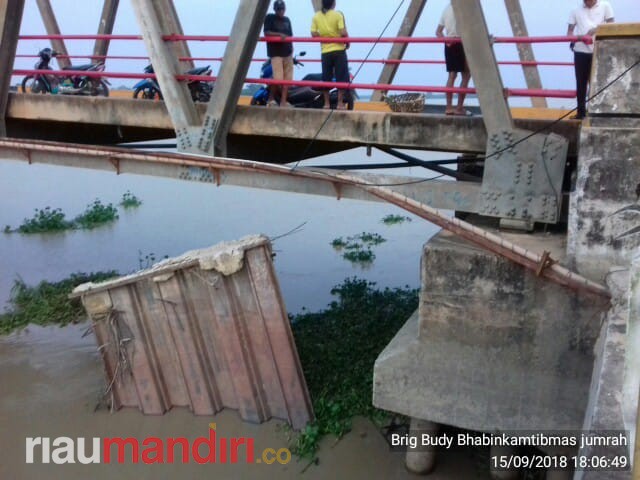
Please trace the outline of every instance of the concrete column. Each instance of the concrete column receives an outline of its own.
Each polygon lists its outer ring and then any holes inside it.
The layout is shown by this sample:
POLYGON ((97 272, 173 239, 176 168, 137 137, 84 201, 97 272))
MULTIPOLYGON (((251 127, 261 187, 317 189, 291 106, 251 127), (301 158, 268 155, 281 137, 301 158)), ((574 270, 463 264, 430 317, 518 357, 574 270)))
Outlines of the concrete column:
MULTIPOLYGON (((412 36, 419 19, 428 0, 412 0, 397 35, 399 37, 408 37, 412 36)), ((382 84, 390 84, 392 83, 398 68, 399 64, 385 64, 379 78, 377 83, 382 84)), ((388 60, 398 60, 402 59, 407 47, 407 43, 394 43, 389 54, 388 60)), ((377 90, 372 95, 372 101, 380 101, 384 92, 377 90)))
POLYGON ((461 36, 466 56, 479 99, 484 122, 488 133, 513 129, 513 122, 508 104, 504 94, 504 89, 497 63, 489 38, 489 33, 480 0, 452 0, 458 31, 461 36))
POLYGON ((186 151, 190 146, 189 127, 194 127, 199 124, 200 120, 186 83, 177 81, 175 75, 179 73, 177 59, 172 54, 168 46, 162 38, 165 31, 165 25, 161 22, 165 17, 158 14, 157 10, 161 5, 151 0, 131 0, 141 30, 145 44, 161 89, 165 103, 177 136, 179 151, 186 151))
MULTIPOLYGON (((46 29, 48 35, 60 35, 61 33, 54 13, 49 0, 36 0, 36 2, 46 29)), ((63 40, 55 40, 56 39, 50 41, 54 50, 65 57, 61 58, 57 58, 58 65, 63 68, 71 65, 71 61, 65 56, 69 54, 63 40)))
MULTIPOLYGON (((505 4, 509 15, 512 30, 514 36, 528 37, 528 32, 523 12, 521 7, 520 0, 505 0, 505 4)), ((542 89, 542 83, 537 66, 528 66, 522 65, 528 89, 542 89)), ((520 61, 535 61, 532 44, 517 44, 520 61)), ((545 98, 535 97, 531 97, 532 107, 547 108, 547 102, 545 98)))
POLYGON ((318 11, 322 9, 322 0, 311 0, 314 11, 318 11))
MULTIPOLYGON (((100 22, 98 28, 98 35, 106 34, 108 35, 112 34, 119 3, 119 0, 105 0, 103 6, 100 22)), ((98 39, 95 43, 93 54, 93 60, 104 60, 101 58, 95 58, 106 56, 109 48, 110 41, 98 39)))
POLYGON ((6 137, 6 131, 5 118, 9 92, 19 33, 24 7, 24 0, 0 0, 0 64, 3 68, 0 71, 0 137, 6 137))
MULTIPOLYGON (((490 466, 490 475, 493 480, 517 480, 519 473, 518 469, 513 468, 509 469, 496 469, 494 462, 492 459, 490 466)), ((505 456, 506 457, 512 456, 517 454, 518 450, 517 448, 509 446, 490 446, 490 458, 505 456)))
MULTIPOLYGON (((173 0, 155 0, 158 6, 156 10, 164 27, 165 33, 170 34, 183 35, 183 30, 173 0)), ((177 41, 169 43, 169 48, 176 58, 191 57, 191 53, 186 41, 177 41)), ((179 64, 180 74, 194 68, 194 64, 193 60, 179 60, 179 64)))
MULTIPOLYGON (((436 459, 436 447, 423 447, 418 444, 417 449, 407 448, 406 459, 406 468, 413 473, 425 475, 432 472, 435 467, 436 459)), ((438 424, 430 421, 412 418, 410 425, 410 436, 414 436, 420 439, 422 434, 426 433, 434 435, 437 435, 439 428, 438 424)))
POLYGON ((234 115, 237 104, 264 21, 271 0, 241 0, 234 22, 213 93, 212 98, 207 110, 204 122, 196 139, 197 143, 194 151, 218 156, 226 154, 226 137, 234 115))

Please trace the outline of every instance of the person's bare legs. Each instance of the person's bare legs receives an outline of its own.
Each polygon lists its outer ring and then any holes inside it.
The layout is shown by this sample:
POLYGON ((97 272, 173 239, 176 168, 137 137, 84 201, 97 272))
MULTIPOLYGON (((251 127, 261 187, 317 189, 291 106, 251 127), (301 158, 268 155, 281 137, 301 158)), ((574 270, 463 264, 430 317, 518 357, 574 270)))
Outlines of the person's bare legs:
POLYGON ((325 109, 329 109, 331 108, 330 103, 330 98, 328 89, 323 91, 324 103, 323 108, 325 109))
MULTIPOLYGON (((464 101, 466 97, 466 93, 458 93, 458 104, 454 114, 461 115, 465 115, 466 113, 464 106, 464 101)), ((462 78, 460 88, 467 88, 470 80, 470 71, 462 72, 462 78)))
POLYGON ((340 110, 344 110, 347 108, 346 107, 343 102, 343 97, 344 93, 343 90, 338 90, 337 97, 337 102, 336 109, 340 110))
MULTIPOLYGON (((450 115, 454 114, 454 110, 452 105, 453 99, 453 93, 450 92, 446 92, 446 103, 445 114, 450 115)), ((457 76, 457 72, 449 72, 448 79, 446 86, 448 88, 454 87, 455 80, 457 76)))
POLYGON ((283 107, 287 106, 288 88, 290 87, 286 86, 282 86, 282 93, 281 95, 280 106, 283 107))

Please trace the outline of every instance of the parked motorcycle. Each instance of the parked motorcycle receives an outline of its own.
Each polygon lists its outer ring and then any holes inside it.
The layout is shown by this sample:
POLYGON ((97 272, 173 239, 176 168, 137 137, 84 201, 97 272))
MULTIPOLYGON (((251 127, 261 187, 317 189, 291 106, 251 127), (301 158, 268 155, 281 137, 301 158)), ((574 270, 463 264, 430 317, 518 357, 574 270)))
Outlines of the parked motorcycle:
MULTIPOLYGON (((81 75, 71 75, 64 77, 42 74, 37 74, 24 77, 21 86, 21 92, 62 94, 71 95, 109 96, 109 80, 102 78, 97 78, 81 75)), ((50 65, 51 61, 58 53, 50 48, 44 48, 38 54, 39 58, 34 67, 37 70, 53 70, 50 65)), ((64 70, 100 72, 104 71, 105 66, 103 62, 97 62, 78 66, 71 65, 62 69, 64 70)))
MULTIPOLYGON (((133 99, 163 99, 162 93, 160 87, 155 78, 146 78, 138 82, 134 87, 133 99)), ((194 102, 201 102, 205 103, 210 101, 211 96, 213 89, 213 83, 201 80, 189 80, 188 86, 191 96, 194 102)), ((188 75, 207 76, 211 75, 212 71, 209 65, 208 66, 195 68, 185 73, 188 75)), ((144 73, 153 74, 154 70, 152 64, 144 68, 144 73)))
MULTIPOLYGON (((288 91, 287 100, 293 107, 304 108, 323 108, 324 102, 322 91, 306 86, 291 86, 288 91)), ((269 98, 269 86, 265 85, 255 92, 250 102, 251 105, 266 105, 269 98)), ((260 78, 273 79, 273 70, 269 59, 262 64, 260 78)), ((354 104, 354 98, 357 98, 355 91, 349 90, 344 94, 343 100, 349 110, 353 110, 354 104)), ((322 81, 322 73, 306 74, 302 80, 305 81, 322 81)), ((330 104, 331 108, 335 109, 337 104, 337 96, 338 90, 334 88, 330 90, 330 104)), ((295 56, 293 60, 295 66, 300 67, 305 65, 296 58, 295 56)), ((275 97, 276 102, 280 102, 279 93, 275 97)), ((307 53, 303 51, 298 55, 301 57, 307 53)))

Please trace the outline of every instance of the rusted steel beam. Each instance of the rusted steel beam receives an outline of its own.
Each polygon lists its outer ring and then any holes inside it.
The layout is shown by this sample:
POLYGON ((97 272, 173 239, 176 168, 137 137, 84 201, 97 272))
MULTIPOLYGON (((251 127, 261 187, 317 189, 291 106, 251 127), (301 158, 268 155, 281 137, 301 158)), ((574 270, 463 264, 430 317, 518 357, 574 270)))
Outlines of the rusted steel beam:
MULTIPOLYGON (((397 37, 408 37, 412 36, 425 6, 428 0, 411 0, 411 2, 398 32, 397 37)), ((400 64, 394 63, 387 63, 384 66, 378 80, 377 84, 392 84, 394 77, 400 64)), ((389 60, 401 60, 404 56, 407 47, 407 43, 394 43, 388 57, 389 60)), ((381 101, 384 92, 377 90, 373 92, 371 101, 381 101)))
MULTIPOLYGON (((529 36, 525 18, 521 6, 520 0, 505 0, 505 4, 508 12, 512 30, 514 36, 528 37, 529 36)), ((528 89, 542 89, 542 84, 540 74, 537 66, 531 65, 522 65, 523 70, 528 89)), ((517 45, 520 61, 525 62, 531 62, 535 60, 532 44, 518 43, 517 45)), ((547 102, 545 98, 539 97, 531 97, 532 107, 543 108, 547 108, 547 102)))
MULTIPOLYGON (((36 0, 37 5, 39 10, 48 35, 60 35, 61 33, 53 10, 49 0, 36 0)), ((60 68, 69 67, 71 63, 68 57, 68 52, 63 39, 52 39, 51 44, 53 48, 62 57, 57 57, 57 61, 60 68)))
POLYGON ((12 67, 14 63, 18 40, 20 26, 22 22, 22 18, 24 7, 24 0, 0 0, 0 63, 3 67, 0 71, 0 137, 6 136, 6 127, 5 118, 7 109, 12 67))
POLYGON ((610 299, 610 294, 607 288, 561 266, 557 262, 547 255, 543 256, 519 246, 499 236, 456 218, 449 217, 435 209, 392 191, 387 188, 379 187, 372 184, 368 185, 362 179, 345 174, 336 174, 336 178, 340 178, 368 191, 374 195, 378 196, 467 240, 478 246, 521 265, 535 273, 540 272, 540 276, 559 284, 580 291, 586 291, 610 299), (541 263, 544 268, 540 267, 541 263))
MULTIPOLYGON (((95 158, 107 162, 109 169, 113 169, 109 159, 118 158, 134 162, 159 162, 187 167, 196 167, 210 175, 207 169, 214 167, 224 170, 246 171, 258 174, 291 176, 323 181, 335 192, 335 182, 367 191, 372 195, 409 211, 481 247, 517 263, 535 272, 539 270, 543 256, 518 246, 496 235, 456 218, 451 218, 433 208, 410 198, 387 187, 381 187, 361 176, 323 171, 318 172, 247 161, 223 158, 167 154, 132 152, 126 149, 57 144, 45 142, 0 139, 0 147, 12 150, 16 156, 27 150, 71 155, 77 154, 95 158)), ((541 269, 541 277, 576 290, 587 291, 606 298, 611 298, 608 289, 577 274, 561 266, 548 256, 544 262, 545 268, 541 269)))
MULTIPOLYGON (((98 35, 108 35, 112 34, 118 8, 119 0, 104 0, 103 8, 98 29, 98 35)), ((92 60, 104 60, 103 56, 107 56, 110 43, 110 40, 106 39, 97 39, 94 45, 93 55, 92 60)))

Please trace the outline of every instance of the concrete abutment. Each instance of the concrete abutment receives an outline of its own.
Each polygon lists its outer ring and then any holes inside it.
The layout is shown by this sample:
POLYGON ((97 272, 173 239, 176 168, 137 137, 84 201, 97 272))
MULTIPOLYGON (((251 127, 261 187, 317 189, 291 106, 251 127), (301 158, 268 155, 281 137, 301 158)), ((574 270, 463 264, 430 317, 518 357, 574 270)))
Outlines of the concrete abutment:
MULTIPOLYGON (((476 248, 444 231, 429 241, 423 249, 421 272, 422 282, 419 308, 379 356, 374 369, 373 402, 377 407, 407 415, 416 421, 435 422, 477 432, 541 432, 546 434, 586 430, 613 430, 622 432, 629 444, 602 450, 572 448, 561 452, 570 455, 632 455, 636 433, 640 376, 640 344, 638 321, 640 290, 640 207, 638 201, 640 194, 640 102, 628 92, 640 84, 640 67, 630 69, 640 48, 640 31, 622 27, 625 34, 619 37, 615 26, 607 26, 598 33, 591 91, 603 91, 589 106, 590 118, 583 123, 579 144, 577 182, 571 197, 568 234, 502 234, 511 241, 537 252, 549 251, 554 259, 592 280, 608 285, 612 295, 611 303, 590 294, 553 285, 502 258, 476 248)), ((546 478, 596 478, 629 479, 632 471, 549 471, 546 478)), ((509 478, 511 471, 492 471, 493 478, 509 478)), ((413 454, 407 453, 408 467, 413 454)))

